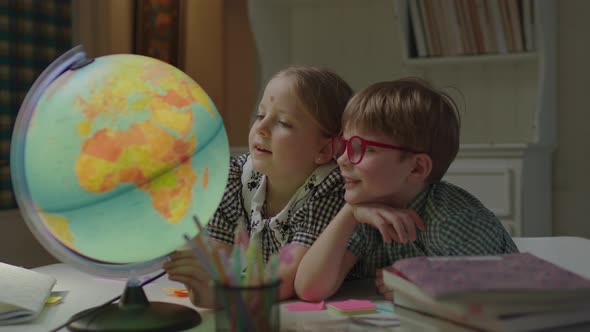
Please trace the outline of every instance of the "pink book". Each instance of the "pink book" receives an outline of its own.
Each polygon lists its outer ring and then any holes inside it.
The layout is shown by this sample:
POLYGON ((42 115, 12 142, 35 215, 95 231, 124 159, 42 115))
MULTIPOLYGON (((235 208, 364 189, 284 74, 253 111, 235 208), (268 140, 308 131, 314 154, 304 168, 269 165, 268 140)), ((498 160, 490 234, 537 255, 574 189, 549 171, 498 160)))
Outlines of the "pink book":
POLYGON ((418 257, 399 260, 385 270, 409 281, 429 296, 441 300, 457 301, 464 300, 475 300, 483 302, 505 302, 538 300, 539 301, 551 300, 555 301, 590 300, 590 280, 555 265, 529 253, 517 253, 493 256, 418 257))

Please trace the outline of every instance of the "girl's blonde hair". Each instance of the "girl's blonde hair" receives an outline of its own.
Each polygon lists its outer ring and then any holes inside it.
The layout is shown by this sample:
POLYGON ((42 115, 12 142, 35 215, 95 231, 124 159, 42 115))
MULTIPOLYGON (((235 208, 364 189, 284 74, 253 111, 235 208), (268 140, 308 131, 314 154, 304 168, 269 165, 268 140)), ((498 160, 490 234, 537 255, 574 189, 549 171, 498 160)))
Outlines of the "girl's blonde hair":
POLYGON ((328 137, 333 137, 339 135, 341 131, 341 121, 343 113, 347 103, 353 94, 353 90, 344 79, 334 72, 328 69, 312 66, 290 66, 276 73, 272 78, 281 77, 294 77, 294 90, 301 102, 314 118, 318 124, 323 134, 328 137))

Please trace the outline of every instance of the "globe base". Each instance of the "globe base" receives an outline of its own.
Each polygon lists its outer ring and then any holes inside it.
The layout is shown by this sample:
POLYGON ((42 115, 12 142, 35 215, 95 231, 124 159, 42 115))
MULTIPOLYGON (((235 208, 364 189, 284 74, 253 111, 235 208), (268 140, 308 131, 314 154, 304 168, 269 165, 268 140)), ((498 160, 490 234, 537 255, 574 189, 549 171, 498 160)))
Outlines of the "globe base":
POLYGON ((197 311, 185 306, 171 303, 159 302, 149 302, 141 286, 126 286, 120 302, 92 308, 82 311, 72 317, 67 327, 70 331, 81 332, 118 331, 122 332, 129 331, 165 331, 169 332, 189 329, 201 323, 201 317, 197 311))

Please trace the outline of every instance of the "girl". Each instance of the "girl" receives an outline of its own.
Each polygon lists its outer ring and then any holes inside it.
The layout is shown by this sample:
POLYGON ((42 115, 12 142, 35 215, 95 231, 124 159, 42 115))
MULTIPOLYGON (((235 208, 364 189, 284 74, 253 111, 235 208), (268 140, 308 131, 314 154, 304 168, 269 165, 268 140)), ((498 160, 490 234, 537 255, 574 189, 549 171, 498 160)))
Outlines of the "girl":
MULTIPOLYGON (((343 79, 331 71, 315 67, 293 66, 280 71, 267 83, 256 117, 249 134, 249 153, 231 159, 228 183, 222 200, 215 214, 207 226, 207 234, 217 249, 231 252, 238 223, 243 221, 251 240, 259 241, 265 262, 273 255, 277 255, 280 249, 290 244, 291 264, 281 263, 278 268, 278 275, 282 282, 280 288, 280 300, 294 296, 294 280, 299 261, 343 205, 343 181, 337 165, 333 159, 332 138, 340 134, 342 113, 353 91, 343 79)), ((163 265, 171 280, 181 282, 188 288, 192 304, 201 307, 213 307, 212 289, 209 284, 211 277, 190 251, 178 251, 170 255, 170 261, 163 265)))

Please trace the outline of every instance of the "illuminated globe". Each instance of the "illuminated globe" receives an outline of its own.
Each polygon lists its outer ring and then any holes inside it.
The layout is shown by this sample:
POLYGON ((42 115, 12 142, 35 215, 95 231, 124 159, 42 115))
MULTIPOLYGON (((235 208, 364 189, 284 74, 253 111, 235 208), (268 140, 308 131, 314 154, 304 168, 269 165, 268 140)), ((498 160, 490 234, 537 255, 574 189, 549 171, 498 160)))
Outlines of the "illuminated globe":
POLYGON ((88 60, 81 45, 64 54, 43 72, 29 92, 18 114, 11 145, 11 171, 16 198, 25 220, 40 242, 55 256, 61 260, 93 273, 106 275, 127 274, 131 270, 152 270, 160 264, 165 256, 185 243, 184 233, 193 238, 198 232, 193 215, 205 223, 212 216, 220 201, 226 185, 229 165, 229 146, 222 118, 203 89, 179 69, 155 59, 137 55, 111 55, 88 60))

